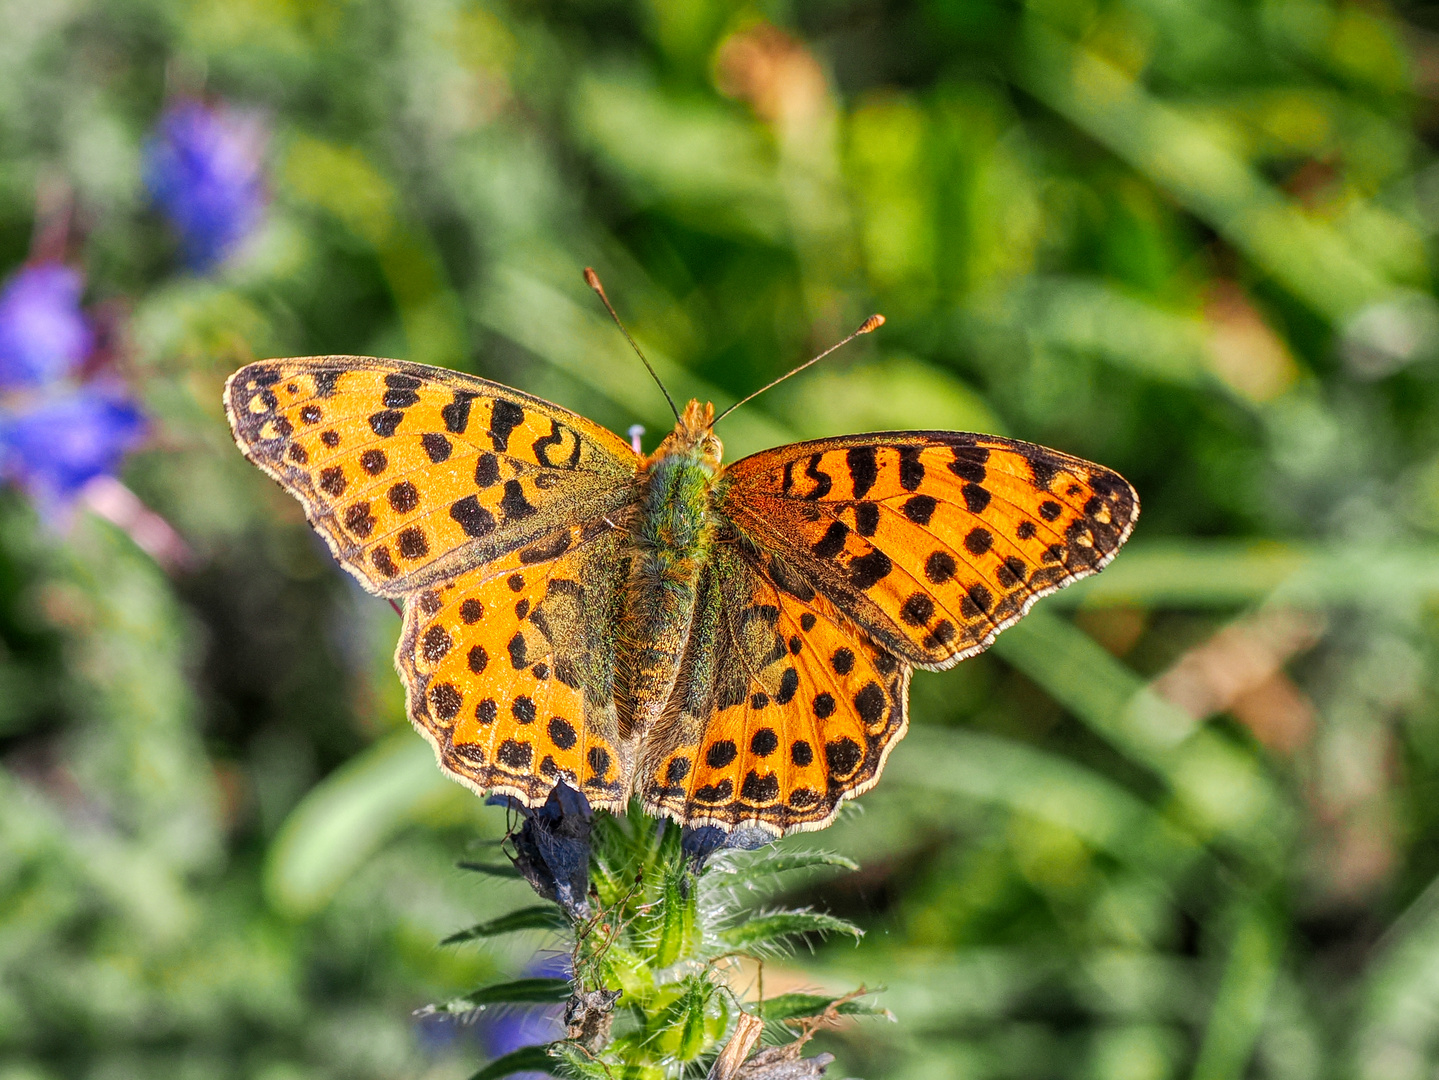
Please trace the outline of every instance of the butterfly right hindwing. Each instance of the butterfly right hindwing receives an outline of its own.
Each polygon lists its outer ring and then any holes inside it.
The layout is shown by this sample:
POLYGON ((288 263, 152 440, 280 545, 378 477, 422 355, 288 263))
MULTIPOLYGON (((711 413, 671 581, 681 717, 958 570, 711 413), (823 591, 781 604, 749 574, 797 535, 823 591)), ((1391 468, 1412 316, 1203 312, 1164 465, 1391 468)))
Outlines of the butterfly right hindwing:
POLYGON ((776 576, 755 553, 721 543, 703 585, 682 679, 671 708, 676 717, 669 738, 655 737, 643 752, 639 772, 646 809, 673 815, 691 825, 715 824, 725 829, 755 825, 773 834, 822 828, 832 820, 841 802, 867 790, 877 779, 889 750, 905 734, 909 665, 876 644, 831 603, 790 573, 776 576))

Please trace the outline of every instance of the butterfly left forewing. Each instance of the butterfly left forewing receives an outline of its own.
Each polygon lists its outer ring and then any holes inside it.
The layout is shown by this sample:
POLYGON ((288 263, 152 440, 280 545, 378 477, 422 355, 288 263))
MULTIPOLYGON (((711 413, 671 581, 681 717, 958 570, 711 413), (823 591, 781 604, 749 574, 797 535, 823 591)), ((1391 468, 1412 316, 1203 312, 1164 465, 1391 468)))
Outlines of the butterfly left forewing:
POLYGON ((559 780, 584 793, 593 806, 616 809, 626 801, 629 767, 619 735, 615 704, 615 625, 622 575, 617 568, 621 535, 602 520, 561 530, 487 565, 435 584, 408 598, 396 662, 406 685, 408 716, 434 747, 443 771, 476 791, 508 793, 528 805, 541 805, 559 780))
POLYGON ((918 666, 942 669, 989 646, 996 634, 1019 619, 1038 598, 1103 568, 1128 538, 1140 509, 1134 488, 1112 470, 1039 446, 999 437, 949 432, 888 432, 821 440, 764 451, 735 463, 722 476, 719 511, 749 542, 770 553, 775 574, 788 573, 818 589, 884 646, 918 666))
POLYGON ((395 597, 512 551, 557 528, 613 514, 630 499, 637 457, 626 443, 598 425, 547 402, 491 382, 444 369, 364 357, 334 356, 261 361, 244 367, 227 382, 224 404, 241 451, 298 499, 341 563, 373 592, 395 597))
POLYGON ((640 793, 649 811, 672 815, 692 826, 714 825, 728 831, 754 826, 772 835, 822 828, 832 821, 841 803, 874 785, 889 751, 905 731, 909 665, 878 646, 827 599, 794 579, 773 579, 760 561, 732 546, 720 546, 704 578, 684 664, 684 675, 671 703, 672 725, 651 737, 639 762, 640 793))

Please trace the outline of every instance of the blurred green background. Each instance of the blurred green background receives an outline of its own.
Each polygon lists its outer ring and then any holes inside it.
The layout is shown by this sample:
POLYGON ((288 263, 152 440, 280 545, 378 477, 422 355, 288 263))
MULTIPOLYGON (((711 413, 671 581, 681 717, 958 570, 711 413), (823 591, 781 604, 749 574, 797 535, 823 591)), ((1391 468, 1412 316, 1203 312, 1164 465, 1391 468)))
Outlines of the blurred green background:
POLYGON ((223 377, 251 357, 354 352, 453 365, 555 400, 611 427, 667 431, 665 404, 579 278, 593 264, 675 394, 731 402, 881 310, 887 326, 725 421, 729 458, 797 437, 896 427, 975 429, 1037 440, 1121 470, 1145 503, 1136 536, 1106 573, 1046 601, 984 656, 914 682, 911 731, 875 792, 819 838, 863 864, 796 896, 862 923, 869 935, 768 969, 766 988, 879 986, 896 1018, 824 1036, 840 1077, 1418 1080, 1439 1068, 1439 321, 1432 264, 1439 221, 1439 5, 1320 0, 568 0, 5 0, 0 5, 0 277, 60 244, 112 331, 108 359, 150 416, 149 437, 120 475, 184 540, 158 561, 83 505, 67 522, 41 518, 20 489, 0 496, 0 1079, 465 1077, 484 1057, 470 1027, 420 1025, 410 1010, 528 964, 544 938, 439 949, 442 936, 522 902, 524 889, 455 870, 503 834, 506 816, 441 778, 407 724, 391 659, 399 619, 337 569, 292 502, 233 449, 219 404, 223 377), (145 190, 143 148, 167 106, 186 99, 227 104, 259 125, 267 210, 244 245, 204 272, 187 270, 174 232, 145 190))

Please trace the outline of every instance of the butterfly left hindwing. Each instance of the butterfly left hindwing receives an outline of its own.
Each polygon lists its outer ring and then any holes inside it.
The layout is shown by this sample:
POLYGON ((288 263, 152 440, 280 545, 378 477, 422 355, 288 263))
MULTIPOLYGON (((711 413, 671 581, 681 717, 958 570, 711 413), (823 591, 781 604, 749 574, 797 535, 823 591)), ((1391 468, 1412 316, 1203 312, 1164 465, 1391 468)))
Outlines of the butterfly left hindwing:
POLYGON ((558 779, 583 792, 594 807, 619 808, 626 800, 629 771, 618 729, 615 704, 616 654, 612 630, 623 576, 616 569, 619 533, 604 520, 559 531, 527 548, 409 596, 396 662, 406 685, 409 718, 432 744, 443 769, 477 791, 500 791, 531 805, 542 803, 558 779))

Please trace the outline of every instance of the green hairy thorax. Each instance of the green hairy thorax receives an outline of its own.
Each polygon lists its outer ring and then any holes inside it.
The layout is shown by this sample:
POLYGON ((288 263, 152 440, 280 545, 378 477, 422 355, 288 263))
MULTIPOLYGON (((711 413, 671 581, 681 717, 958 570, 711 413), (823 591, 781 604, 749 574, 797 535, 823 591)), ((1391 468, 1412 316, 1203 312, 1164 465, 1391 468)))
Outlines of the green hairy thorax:
POLYGON ((638 498, 630 521, 631 565, 621 636, 621 652, 628 670, 624 736, 632 738, 647 732, 660 716, 676 684, 693 615, 702 571, 710 558, 716 526, 710 497, 719 468, 722 445, 712 432, 713 406, 692 401, 672 432, 641 465, 638 478, 638 498))

